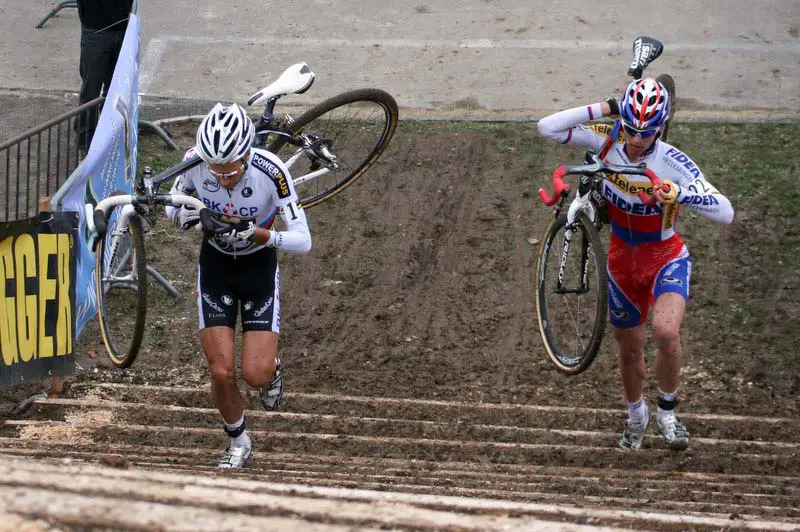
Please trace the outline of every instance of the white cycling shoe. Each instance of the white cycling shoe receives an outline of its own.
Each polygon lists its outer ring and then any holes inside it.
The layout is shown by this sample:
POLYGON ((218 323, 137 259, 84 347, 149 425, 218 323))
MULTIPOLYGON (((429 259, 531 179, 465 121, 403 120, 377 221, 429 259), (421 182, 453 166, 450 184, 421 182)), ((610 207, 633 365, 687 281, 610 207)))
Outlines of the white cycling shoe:
POLYGON ((283 374, 281 370, 281 365, 280 358, 276 358, 276 371, 272 380, 264 385, 260 390, 260 396, 263 407, 268 411, 272 411, 277 410, 280 406, 282 401, 284 389, 284 383, 283 374))
POLYGON ((228 446, 216 467, 224 469, 241 468, 246 466, 251 454, 251 446, 228 446))
POLYGON ((645 404, 645 413, 640 422, 633 422, 629 419, 627 420, 623 434, 618 445, 623 449, 628 450, 637 450, 641 447, 644 437, 646 429, 649 423, 650 413, 649 408, 645 404))
POLYGON ((685 426, 677 420, 673 410, 667 411, 659 411, 656 419, 659 430, 663 435, 665 443, 668 448, 675 450, 683 450, 687 448, 689 444, 689 433, 685 426))

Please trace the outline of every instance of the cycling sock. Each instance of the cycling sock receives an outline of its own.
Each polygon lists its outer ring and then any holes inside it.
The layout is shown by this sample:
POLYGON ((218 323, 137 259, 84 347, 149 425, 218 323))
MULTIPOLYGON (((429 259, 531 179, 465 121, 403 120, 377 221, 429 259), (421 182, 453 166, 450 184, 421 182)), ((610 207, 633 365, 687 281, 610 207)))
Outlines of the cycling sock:
POLYGON ((252 444, 250 438, 246 431, 246 424, 244 414, 241 418, 232 424, 224 423, 224 429, 231 439, 231 445, 237 447, 248 447, 252 444))
POLYGON ((659 414, 666 410, 674 410, 677 405, 677 392, 667 393, 659 389, 658 392, 658 408, 659 414))
POLYGON ((231 438, 231 446, 236 447, 251 447, 251 440, 246 430, 239 435, 235 438, 231 438))
POLYGON ((642 397, 638 401, 632 402, 626 401, 628 408, 628 419, 633 422, 641 423, 645 419, 646 409, 645 404, 642 397))
POLYGON ((659 388, 658 391, 658 397, 659 399, 663 399, 667 401, 672 401, 676 400, 677 392, 668 393, 663 391, 659 388))

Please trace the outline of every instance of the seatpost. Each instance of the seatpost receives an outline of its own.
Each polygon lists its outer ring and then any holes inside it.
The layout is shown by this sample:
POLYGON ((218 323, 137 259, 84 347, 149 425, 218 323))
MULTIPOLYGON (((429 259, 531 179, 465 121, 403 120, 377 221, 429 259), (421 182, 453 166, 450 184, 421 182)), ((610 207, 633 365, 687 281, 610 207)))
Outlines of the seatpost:
POLYGON ((276 104, 278 97, 273 97, 268 99, 263 113, 261 118, 262 118, 263 123, 269 124, 274 117, 274 108, 276 104))

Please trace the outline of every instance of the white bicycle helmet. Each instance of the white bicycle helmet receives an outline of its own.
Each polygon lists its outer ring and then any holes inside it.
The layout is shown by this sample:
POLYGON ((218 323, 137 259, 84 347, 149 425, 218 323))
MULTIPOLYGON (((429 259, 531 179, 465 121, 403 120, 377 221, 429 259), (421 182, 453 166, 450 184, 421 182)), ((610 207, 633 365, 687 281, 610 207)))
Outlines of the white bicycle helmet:
POLYGON ((630 83, 620 104, 620 115, 624 123, 631 127, 640 130, 654 129, 661 126, 668 120, 670 112, 670 102, 667 90, 661 83, 651 78, 646 78, 630 83))
POLYGON ((246 155, 253 141, 255 133, 253 123, 244 110, 235 103, 227 107, 218 102, 203 120, 198 129, 196 139, 196 146, 197 152, 201 159, 207 163, 214 164, 225 164, 241 159, 246 155))

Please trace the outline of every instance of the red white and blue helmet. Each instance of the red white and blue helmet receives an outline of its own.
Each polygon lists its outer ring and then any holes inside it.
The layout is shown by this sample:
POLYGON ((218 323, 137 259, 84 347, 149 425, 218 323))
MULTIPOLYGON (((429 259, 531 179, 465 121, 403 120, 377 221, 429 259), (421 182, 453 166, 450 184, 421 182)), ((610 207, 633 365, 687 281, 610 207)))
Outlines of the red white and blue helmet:
POLYGON ((669 95, 665 87, 655 79, 645 78, 631 82, 626 90, 620 105, 620 115, 623 122, 628 126, 640 130, 651 130, 660 127, 668 120, 670 112, 670 104, 669 95))

